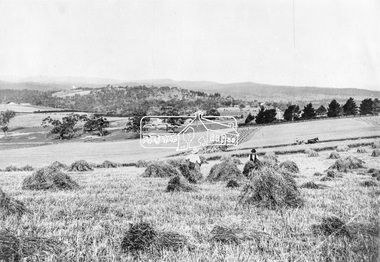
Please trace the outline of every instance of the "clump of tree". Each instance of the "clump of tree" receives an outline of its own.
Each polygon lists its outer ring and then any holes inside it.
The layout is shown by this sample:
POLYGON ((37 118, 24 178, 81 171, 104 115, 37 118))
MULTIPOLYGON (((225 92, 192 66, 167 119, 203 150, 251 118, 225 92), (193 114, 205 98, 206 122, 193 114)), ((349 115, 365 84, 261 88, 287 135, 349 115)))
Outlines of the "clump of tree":
POLYGON ((357 107, 356 103, 352 97, 350 97, 343 106, 343 114, 346 115, 354 115, 358 114, 358 105, 357 107))
POLYGON ((93 115, 88 118, 84 117, 83 116, 82 120, 87 122, 83 125, 83 133, 88 132, 98 131, 100 136, 103 136, 107 134, 107 130, 106 132, 105 128, 109 127, 109 121, 105 118, 101 117, 97 117, 94 115, 93 115))
POLYGON ((300 115, 301 113, 300 109, 298 105, 289 105, 287 109, 285 110, 284 115, 284 119, 287 121, 293 121, 298 120, 300 119, 300 115))
POLYGON ((327 113, 328 117, 336 117, 340 115, 341 113, 341 107, 339 103, 338 103, 335 99, 331 101, 328 107, 328 111, 327 113))
POLYGON ((8 130, 9 130, 8 126, 10 122, 10 121, 14 116, 15 118, 16 113, 14 111, 10 110, 6 110, 6 111, 0 113, 0 123, 1 129, 4 133, 4 136, 7 137, 8 130))
POLYGON ((46 118, 42 120, 42 126, 45 128, 49 126, 53 126, 53 129, 49 132, 52 134, 57 134, 59 139, 70 139, 74 137, 76 132, 75 128, 76 124, 80 121, 85 121, 88 119, 86 115, 72 114, 62 118, 62 120, 56 119, 54 119, 49 116, 46 118))
POLYGON ((302 115, 302 119, 310 119, 315 118, 316 114, 316 112, 314 108, 313 107, 312 103, 308 103, 310 104, 307 104, 304 108, 302 115))
POLYGON ((250 124, 255 118, 250 112, 245 120, 245 124, 250 124))
POLYGON ((316 114, 322 116, 320 115, 325 115, 327 113, 327 109, 322 105, 317 109, 316 110, 316 114))
POLYGON ((132 113, 132 117, 129 123, 127 124, 126 129, 127 132, 139 132, 140 130, 140 125, 144 126, 148 121, 149 123, 149 118, 146 117, 147 115, 146 111, 145 111, 141 109, 135 109, 132 113))
POLYGON ((265 124, 274 122, 276 119, 276 115, 277 113, 275 109, 266 109, 262 106, 260 109, 260 110, 256 117, 256 120, 255 120, 257 124, 265 124))
POLYGON ((374 104, 372 99, 370 98, 366 99, 365 99, 361 102, 360 107, 360 114, 362 115, 373 114, 373 104, 374 104))

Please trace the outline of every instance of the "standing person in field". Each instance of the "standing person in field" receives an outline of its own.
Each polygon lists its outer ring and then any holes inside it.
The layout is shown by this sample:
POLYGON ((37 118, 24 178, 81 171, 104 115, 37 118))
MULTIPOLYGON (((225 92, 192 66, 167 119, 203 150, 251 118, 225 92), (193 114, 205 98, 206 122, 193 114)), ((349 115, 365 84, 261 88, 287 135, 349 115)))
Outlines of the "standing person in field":
POLYGON ((201 163, 201 161, 198 155, 197 154, 199 150, 200 149, 194 148, 191 153, 192 154, 188 155, 185 159, 189 162, 189 168, 193 170, 195 169, 199 171, 201 163))
POLYGON ((257 159, 256 156, 256 150, 253 148, 251 151, 250 157, 250 161, 255 161, 257 159), (255 155, 255 159, 253 159, 253 153, 255 155))

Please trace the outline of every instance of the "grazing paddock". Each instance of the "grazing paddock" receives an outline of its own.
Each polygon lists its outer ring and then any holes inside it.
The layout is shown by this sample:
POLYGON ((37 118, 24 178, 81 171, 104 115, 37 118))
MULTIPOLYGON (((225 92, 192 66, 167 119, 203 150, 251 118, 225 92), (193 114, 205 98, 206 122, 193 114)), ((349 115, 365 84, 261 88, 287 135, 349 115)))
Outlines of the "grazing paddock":
MULTIPOLYGON (((3 190, 12 197, 23 202, 32 213, 21 218, 8 217, 4 220, 0 220, 0 228, 6 228, 24 235, 35 233, 39 236, 59 241, 62 252, 49 253, 45 255, 47 261, 133 261, 132 253, 123 251, 122 244, 131 226, 143 222, 149 222, 156 231, 165 233, 165 239, 160 236, 155 240, 169 241, 169 239, 185 241, 193 248, 164 249, 163 253, 145 251, 140 256, 141 261, 340 261, 377 261, 379 240, 379 187, 362 187, 362 182, 374 179, 369 175, 363 175, 353 171, 331 181, 321 182, 313 174, 317 172, 323 172, 336 161, 328 158, 330 151, 325 151, 312 158, 304 154, 282 155, 277 156, 280 163, 286 160, 294 161, 301 171, 294 176, 295 181, 298 186, 311 181, 327 186, 322 189, 306 188, 298 188, 305 205, 301 208, 284 208, 272 210, 262 207, 248 206, 244 207, 237 204, 242 188, 226 189, 226 181, 211 183, 203 181, 197 184, 197 190, 193 192, 165 192, 170 178, 142 177, 145 168, 123 167, 104 169, 96 169, 90 172, 69 172, 70 176, 80 185, 79 189, 67 191, 34 191, 21 189, 22 182, 31 172, 0 173, 0 184, 3 190), (337 232, 344 224, 344 235, 337 232), (224 241, 224 239, 236 239, 239 241, 224 241)), ((341 153, 342 157, 353 156, 364 160, 368 168, 380 168, 380 163, 368 154, 357 153, 354 148, 341 153)), ((201 172, 206 176, 212 167, 221 161, 210 161, 201 167, 201 172)), ((171 242, 163 242, 165 247, 171 242)), ((242 171, 243 165, 237 165, 242 171)))

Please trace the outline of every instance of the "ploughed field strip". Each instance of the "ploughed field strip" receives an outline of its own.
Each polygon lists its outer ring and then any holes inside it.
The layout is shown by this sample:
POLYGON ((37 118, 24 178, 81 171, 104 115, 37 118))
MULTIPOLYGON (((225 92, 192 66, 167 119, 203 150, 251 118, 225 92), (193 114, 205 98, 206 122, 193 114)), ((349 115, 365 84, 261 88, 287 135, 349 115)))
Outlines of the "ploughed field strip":
POLYGON ((48 261, 210 261, 234 261, 237 257, 243 261, 295 261, 305 259, 309 261, 374 261, 378 260, 379 226, 380 165, 377 156, 372 156, 372 151, 378 148, 376 142, 371 146, 362 146, 362 151, 352 147, 339 152, 335 150, 283 155, 268 152, 264 155, 251 153, 250 158, 223 157, 216 161, 207 161, 203 158, 194 163, 183 158, 157 161, 140 161, 134 166, 126 166, 110 161, 95 164, 82 160, 67 164, 55 162, 48 166, 30 171, 1 172, 0 189, 0 260, 13 261, 44 259, 48 261))

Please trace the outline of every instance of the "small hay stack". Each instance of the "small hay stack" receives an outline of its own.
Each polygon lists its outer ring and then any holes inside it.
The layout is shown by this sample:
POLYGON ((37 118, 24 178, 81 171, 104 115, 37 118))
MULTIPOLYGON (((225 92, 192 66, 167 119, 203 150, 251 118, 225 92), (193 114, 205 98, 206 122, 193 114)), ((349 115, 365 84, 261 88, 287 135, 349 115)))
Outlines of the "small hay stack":
POLYGON ((357 149, 357 153, 367 153, 367 151, 364 147, 360 147, 357 149))
POLYGON ((312 225, 312 230, 314 234, 321 234, 327 236, 333 234, 334 234, 338 236, 350 236, 350 234, 346 225, 340 218, 334 216, 331 216, 327 217, 323 217, 322 219, 322 223, 318 225, 312 225))
POLYGON ((195 188, 190 185, 186 178, 185 178, 181 176, 174 176, 176 177, 172 177, 169 181, 166 190, 166 192, 191 192, 196 191, 195 188))
POLYGON ((376 148, 377 149, 374 149, 371 155, 372 157, 376 157, 380 156, 380 149, 376 148))
POLYGON ((319 172, 315 172, 314 175, 315 176, 323 176, 323 174, 319 172))
POLYGON ((56 190, 70 190, 79 188, 79 186, 76 182, 71 179, 71 177, 59 170, 47 167, 36 170, 32 175, 30 175, 24 179, 22 185, 22 189, 27 190, 51 190, 49 189, 56 190))
POLYGON ((263 157, 263 159, 269 159, 275 162, 276 164, 278 161, 278 159, 275 153, 271 151, 269 152, 267 152, 263 157))
POLYGON ((118 163, 113 162, 106 160, 102 163, 103 164, 96 166, 99 168, 116 168, 120 166, 118 163))
POLYGON ((203 179, 203 175, 200 170, 200 166, 196 163, 196 164, 189 162, 184 162, 179 164, 178 168, 182 175, 184 177, 191 183, 196 183, 203 179))
POLYGON ((146 168, 150 163, 149 161, 143 160, 138 160, 136 163, 136 167, 141 168, 146 168))
POLYGON ((233 180, 229 180, 227 183, 226 187, 229 188, 236 188, 240 186, 237 181, 232 179, 233 180))
POLYGON ((0 261, 24 261, 24 259, 28 258, 28 262, 30 258, 34 258, 32 261, 41 260, 41 254, 46 253, 51 253, 55 254, 59 252, 59 243, 51 239, 38 237, 34 237, 18 236, 6 229, 2 229, 0 232, 0 261))
POLYGON ((294 179, 287 173, 280 173, 280 171, 270 167, 266 167, 261 170, 255 171, 256 175, 252 177, 250 183, 245 186, 239 198, 238 203, 244 206, 252 204, 258 207, 263 207, 273 209, 284 207, 303 207, 303 200, 300 195, 294 179))
POLYGON ((207 178, 207 180, 212 182, 223 181, 227 181, 232 179, 239 180, 243 178, 241 171, 239 169, 236 164, 232 161, 224 161, 222 162, 214 165, 211 169, 207 178))
POLYGON ((331 152, 328 158, 331 159, 340 159, 341 158, 339 154, 340 153, 338 153, 334 151, 332 152, 331 152))
POLYGON ((317 152, 314 150, 310 150, 308 154, 308 157, 315 157, 319 156, 318 152, 317 152))
POLYGON ((23 215, 27 213, 32 213, 25 206, 22 202, 11 197, 4 192, 3 192, 1 188, 0 189, 0 218, 4 218, 10 216, 16 216, 20 218, 23 215))
POLYGON ((289 172, 294 173, 299 173, 299 169, 296 163, 292 161, 288 160, 284 161, 285 162, 280 163, 279 167, 284 169, 289 172))
POLYGON ((322 189, 327 187, 324 185, 317 184, 312 181, 308 182, 307 182, 301 185, 300 188, 315 189, 322 189))
POLYGON ((349 147, 344 145, 339 145, 341 146, 337 146, 336 151, 339 152, 347 152, 349 149, 349 147))
POLYGON ((364 164, 365 162, 364 161, 352 156, 349 156, 344 159, 339 159, 331 166, 330 166, 328 170, 336 169, 337 170, 343 172, 348 172, 351 170, 356 169, 365 168, 364 164))
POLYGON ((79 172, 92 171, 93 169, 89 163, 84 160, 80 160, 71 164, 71 165, 68 170, 69 171, 77 171, 79 172))
POLYGON ((380 142, 379 141, 375 141, 372 145, 372 148, 376 149, 380 149, 380 142))
POLYGON ((67 165, 62 163, 58 161, 56 161, 54 162, 48 166, 48 167, 59 170, 62 169, 67 169, 68 167, 67 165))
POLYGON ((160 177, 162 178, 167 177, 171 177, 179 175, 181 175, 179 170, 173 166, 165 162, 161 161, 157 161, 149 163, 146 169, 142 175, 144 177, 160 177))
POLYGON ((35 169, 33 167, 29 165, 26 165, 22 167, 21 166, 20 171, 32 171, 35 169))
POLYGON ((239 158, 235 157, 230 157, 232 156, 223 155, 225 156, 222 156, 220 160, 223 162, 224 161, 231 161, 237 165, 241 165, 242 163, 239 158))

